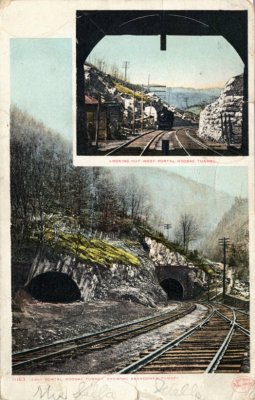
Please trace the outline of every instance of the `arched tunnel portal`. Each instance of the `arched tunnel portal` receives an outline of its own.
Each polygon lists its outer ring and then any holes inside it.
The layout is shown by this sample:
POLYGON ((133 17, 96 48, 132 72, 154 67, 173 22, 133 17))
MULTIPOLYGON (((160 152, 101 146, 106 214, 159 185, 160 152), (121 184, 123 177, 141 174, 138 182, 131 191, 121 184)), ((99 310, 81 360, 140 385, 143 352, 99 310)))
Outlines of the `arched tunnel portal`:
POLYGON ((190 299, 194 297, 194 282, 192 277, 195 272, 193 269, 186 265, 177 265, 173 266, 165 265, 167 266, 162 265, 160 266, 156 266, 156 272, 159 282, 161 286, 167 294, 169 299, 182 300, 186 300, 190 299))
POLYGON ((27 288, 28 291, 34 299, 45 302, 60 303, 64 303, 77 301, 81 298, 81 294, 79 289, 77 285, 74 280, 65 273, 55 272, 47 272, 38 275, 31 280, 28 285, 27 288))
MULTIPOLYGON (((242 150, 244 155, 248 155, 248 109, 247 105, 248 101, 248 46, 247 42, 248 28, 247 22, 248 18, 247 10, 171 10, 117 10, 99 11, 77 10, 76 15, 76 40, 77 92, 77 155, 84 155, 88 154, 90 144, 86 126, 87 126, 84 97, 85 89, 84 64, 85 61, 93 49, 105 36, 115 35, 132 35, 135 41, 135 36, 161 36, 161 43, 166 42, 166 35, 175 36, 183 35, 190 36, 221 36, 227 40, 239 55, 244 64, 244 75, 242 143, 242 150)), ((161 50, 165 50, 165 45, 163 45, 161 50)))
POLYGON ((183 300, 184 296, 184 293, 183 288, 180 282, 174 279, 170 278, 166 279, 159 283, 163 289, 167 294, 168 298, 168 300, 183 300))

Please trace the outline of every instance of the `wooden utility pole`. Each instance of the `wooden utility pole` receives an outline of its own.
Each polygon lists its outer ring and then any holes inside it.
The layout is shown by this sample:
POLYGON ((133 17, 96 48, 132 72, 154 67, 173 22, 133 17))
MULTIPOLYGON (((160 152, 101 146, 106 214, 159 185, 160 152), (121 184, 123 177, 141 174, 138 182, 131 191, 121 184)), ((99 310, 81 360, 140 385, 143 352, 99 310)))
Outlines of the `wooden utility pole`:
POLYGON ((219 239, 219 244, 223 249, 223 300, 224 300, 226 292, 226 254, 227 248, 230 244, 230 239, 225 237, 219 239))
POLYGON ((127 77, 127 69, 129 68, 130 62, 128 61, 124 61, 123 63, 123 67, 125 71, 124 76, 124 80, 126 83, 127 77))
POLYGON ((94 170, 93 166, 91 169, 90 180, 91 178, 90 189, 90 231, 91 237, 93 234, 94 223, 95 215, 95 204, 96 188, 94 180, 95 180, 94 170))
POLYGON ((172 227, 173 226, 169 223, 166 223, 163 225, 165 230, 167 230, 167 236, 169 240, 169 231, 172 227))
POLYGON ((96 113, 96 127, 95 144, 97 150, 98 147, 99 134, 100 124, 100 110, 101 100, 101 96, 99 95, 98 99, 98 103, 96 113))
POLYGON ((211 278, 209 272, 208 274, 208 278, 207 278, 208 280, 207 284, 208 282, 208 286, 207 299, 209 303, 210 301, 210 288, 211 278))
POLYGON ((135 134, 135 89, 133 92, 133 134, 135 134))
POLYGON ((143 111, 144 99, 144 93, 142 88, 142 93, 141 108, 141 134, 143 131, 143 123, 144 115, 143 111))

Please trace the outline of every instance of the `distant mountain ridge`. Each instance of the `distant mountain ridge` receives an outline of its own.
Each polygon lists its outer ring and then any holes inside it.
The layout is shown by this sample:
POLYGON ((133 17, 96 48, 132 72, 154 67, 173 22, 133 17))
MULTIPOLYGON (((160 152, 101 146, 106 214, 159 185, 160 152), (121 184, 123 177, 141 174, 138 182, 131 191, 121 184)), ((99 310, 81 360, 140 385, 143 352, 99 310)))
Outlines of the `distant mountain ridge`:
POLYGON ((132 168, 126 168, 110 169, 115 179, 120 179, 125 176, 133 174, 135 178, 140 184, 145 186, 147 190, 150 194, 155 213, 161 216, 162 223, 172 223, 172 233, 180 215, 185 212, 194 215, 204 234, 206 235, 215 228, 223 216, 229 209, 234 202, 234 197, 223 192, 218 191, 211 187, 184 177, 168 170, 158 169, 153 167, 147 168, 132 168))
MULTIPOLYGON (((165 93, 161 92, 158 93, 159 97, 160 97, 164 100, 169 102, 169 104, 181 109, 186 109, 193 106, 200 105, 204 106, 214 101, 219 96, 222 89, 220 88, 215 88, 197 89, 193 88, 173 87, 167 87, 165 93)), ((153 88, 150 89, 153 91, 153 88)))
POLYGON ((248 236, 249 238, 248 229, 248 199, 236 198, 234 202, 227 212, 225 212, 215 229, 211 232, 205 240, 203 244, 203 248, 208 254, 212 258, 221 260, 222 256, 222 251, 218 245, 218 239, 224 236, 229 238, 231 244, 238 244, 242 249, 247 248, 248 252, 248 236))

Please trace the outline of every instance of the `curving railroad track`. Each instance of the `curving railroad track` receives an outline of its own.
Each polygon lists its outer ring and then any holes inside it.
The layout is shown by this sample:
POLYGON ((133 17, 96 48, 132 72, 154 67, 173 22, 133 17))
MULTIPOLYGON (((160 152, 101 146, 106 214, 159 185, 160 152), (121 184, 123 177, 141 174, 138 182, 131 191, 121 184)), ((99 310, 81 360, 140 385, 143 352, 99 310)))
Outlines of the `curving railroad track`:
MULTIPOLYGON (((233 373, 242 372, 243 358, 248 355, 249 339, 249 313, 220 304, 211 305, 207 303, 200 303, 207 306, 209 315, 203 320, 177 337, 162 342, 152 349, 145 349, 135 361, 130 365, 118 372, 119 374, 134 373, 150 374, 169 373, 199 373, 206 372, 210 373, 219 372, 224 373, 229 372, 233 373)), ((94 333, 89 334, 18 352, 13 354, 13 373, 23 373, 28 370, 42 366, 47 369, 47 365, 85 354, 105 349, 153 330, 179 319, 195 310, 196 304, 188 303, 176 303, 175 308, 152 316, 126 323, 94 333)))
POLYGON ((204 320, 175 339, 162 344, 156 349, 144 351, 139 358, 130 365, 118 372, 119 374, 134 373, 150 374, 169 373, 213 373, 217 372, 226 373, 236 373, 242 371, 243 360, 247 355, 249 343, 249 315, 224 305, 216 304, 214 306, 210 306, 211 310, 210 314, 204 320))
POLYGON ((106 348, 155 329, 174 321, 192 312, 197 307, 191 303, 177 303, 175 308, 152 316, 126 323, 107 329, 97 332, 69 339, 42 346, 13 353, 12 358, 12 363, 13 371, 21 371, 28 366, 35 366, 39 364, 63 359, 70 356, 74 357, 81 354, 106 348))

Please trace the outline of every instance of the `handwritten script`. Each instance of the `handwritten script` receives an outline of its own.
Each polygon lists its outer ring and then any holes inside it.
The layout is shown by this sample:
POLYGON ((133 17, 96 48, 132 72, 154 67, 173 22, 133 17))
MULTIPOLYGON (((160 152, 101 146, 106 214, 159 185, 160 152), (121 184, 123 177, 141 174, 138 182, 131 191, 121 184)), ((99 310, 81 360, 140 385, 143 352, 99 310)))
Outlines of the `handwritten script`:
POLYGON ((47 385, 46 387, 39 385, 41 386, 38 386, 37 390, 33 397, 38 399, 57 400, 66 400, 68 399, 67 395, 67 391, 66 389, 63 391, 57 393, 52 389, 51 385, 47 385))
POLYGON ((39 385, 36 391, 32 397, 36 400, 96 400, 113 400, 116 398, 108 385, 101 385, 97 383, 80 382, 78 388, 74 392, 63 387, 65 385, 62 385, 61 390, 57 390, 50 385, 39 385))
POLYGON ((198 400, 204 400, 204 398, 199 391, 198 385, 196 384, 186 384, 182 385, 175 383, 174 383, 170 385, 163 379, 159 378, 155 380, 155 389, 154 393, 157 394, 161 394, 167 398, 191 398, 198 400))

